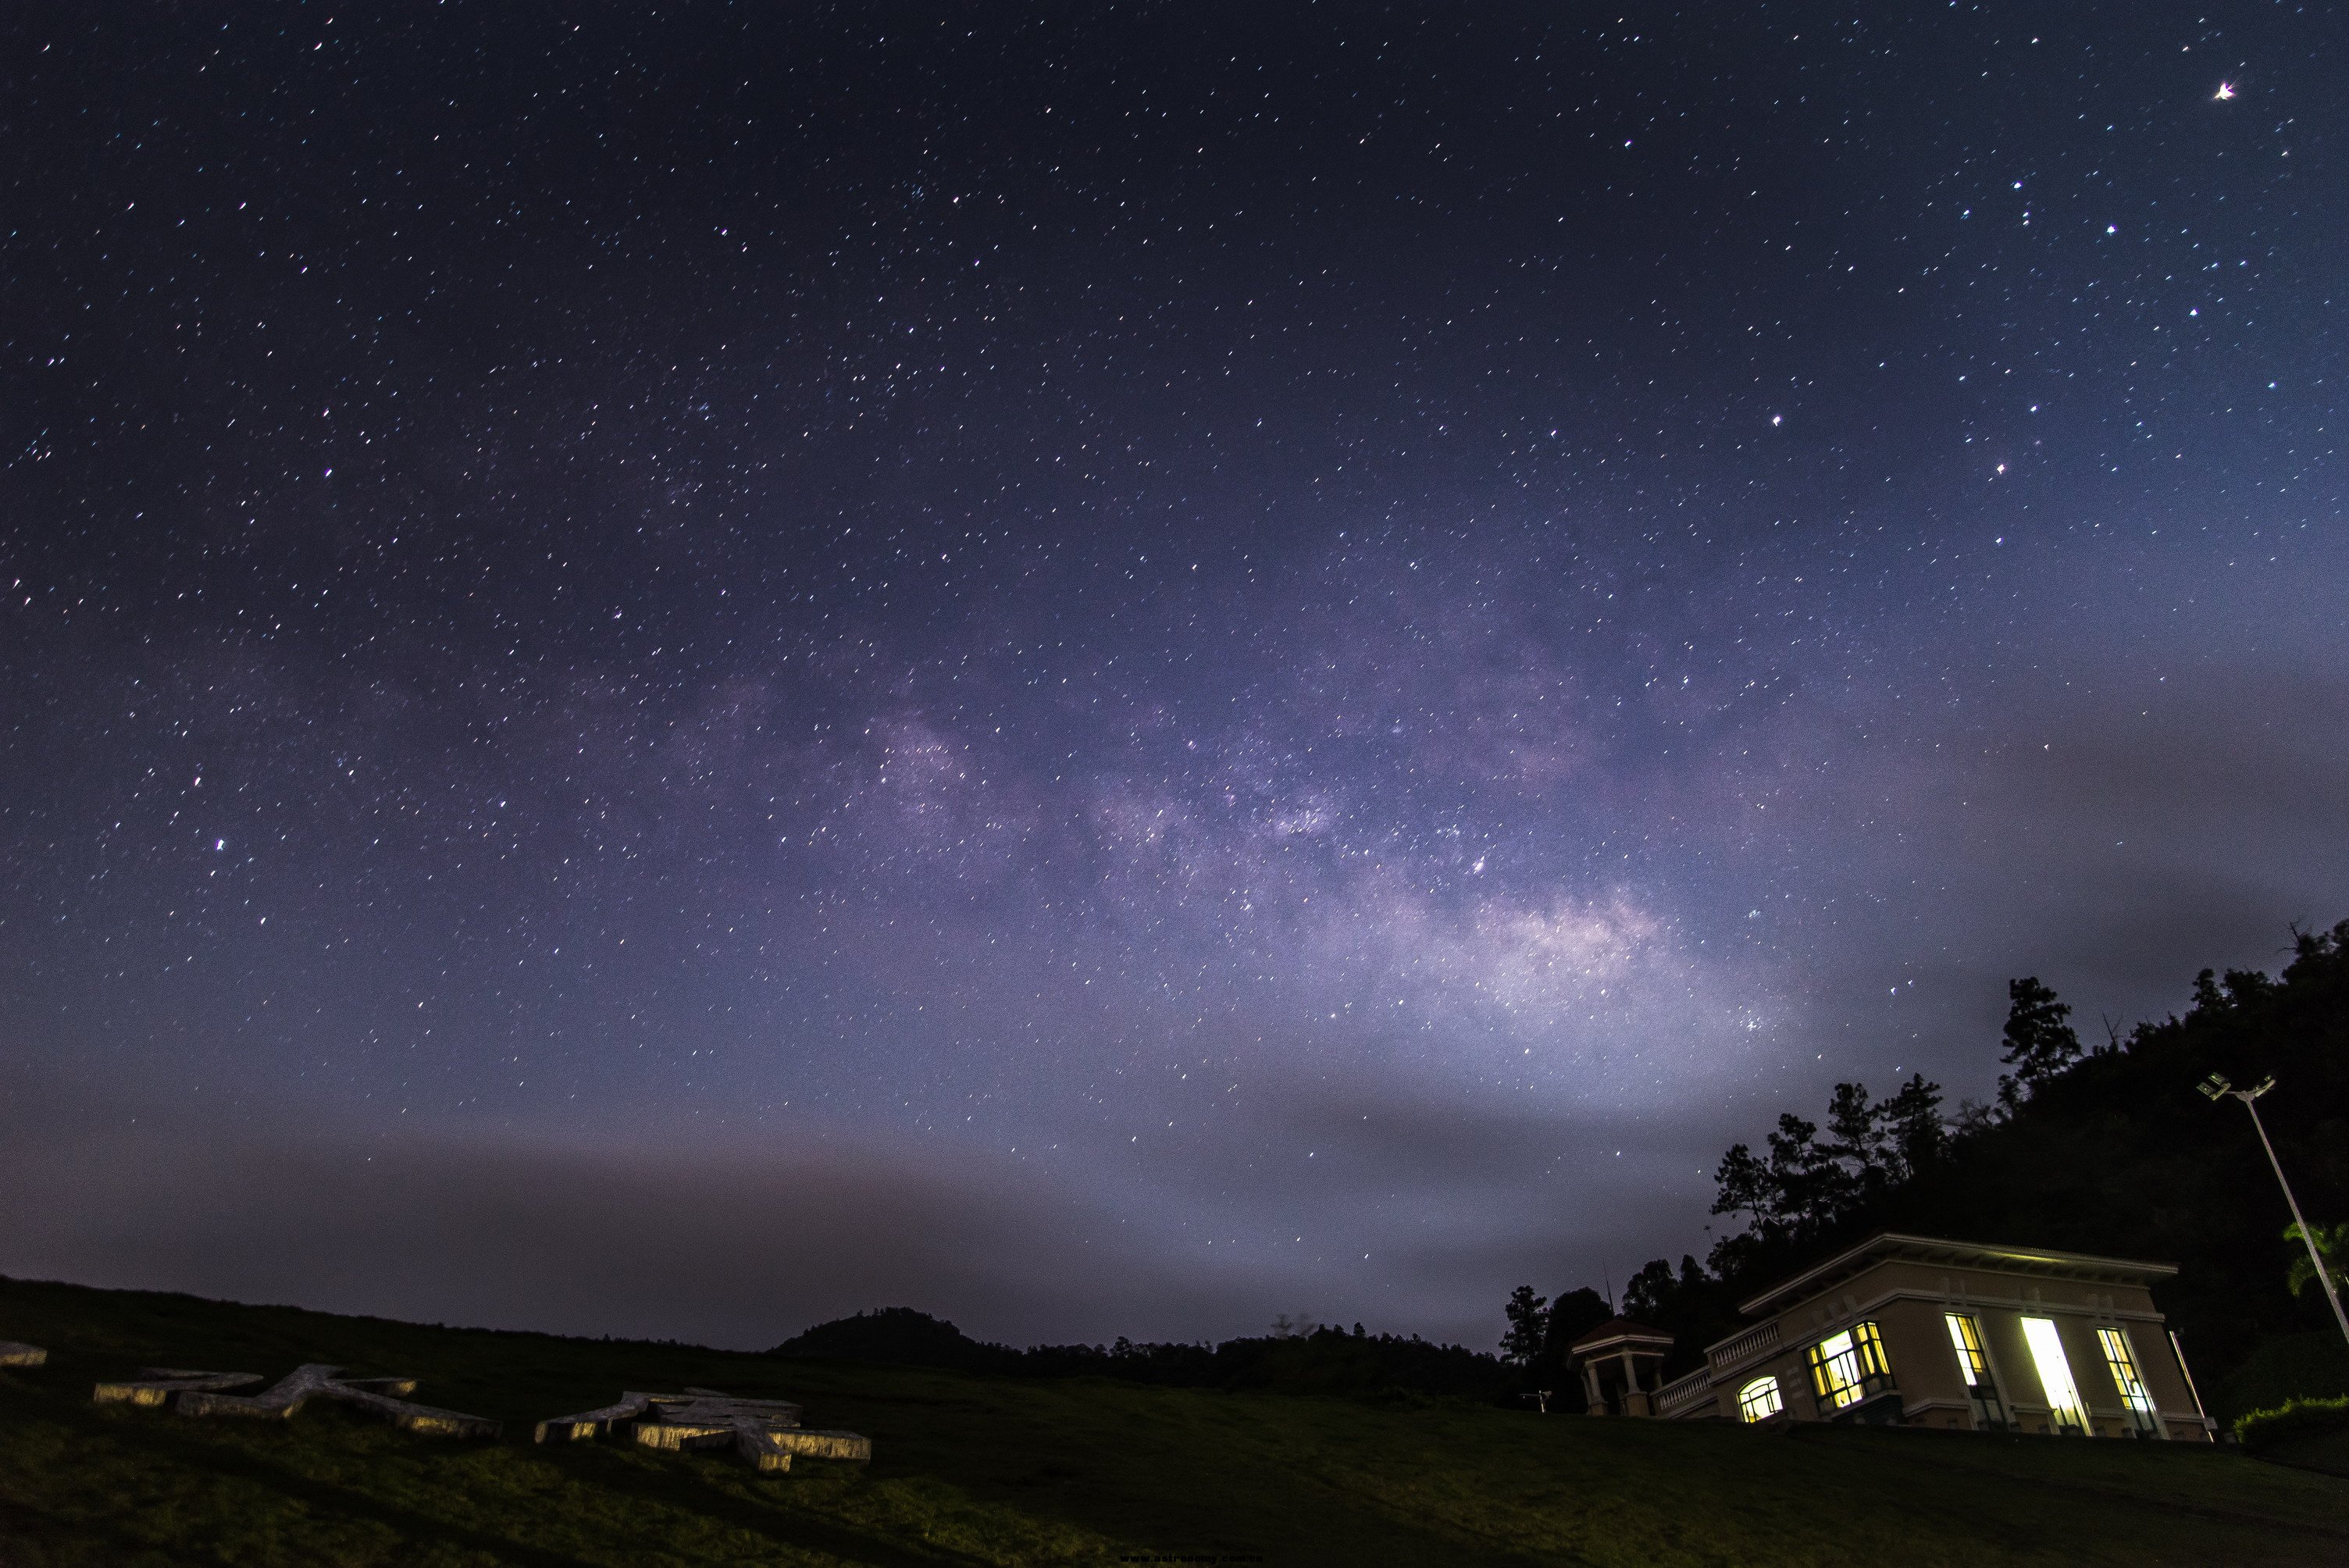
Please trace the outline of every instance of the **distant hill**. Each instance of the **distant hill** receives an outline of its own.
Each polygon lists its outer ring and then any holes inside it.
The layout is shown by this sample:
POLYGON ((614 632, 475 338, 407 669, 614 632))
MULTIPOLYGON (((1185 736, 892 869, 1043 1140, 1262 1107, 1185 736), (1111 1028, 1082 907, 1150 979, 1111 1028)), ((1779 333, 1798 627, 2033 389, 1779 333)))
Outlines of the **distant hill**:
POLYGON ((1023 1349, 973 1340, 954 1325, 916 1309, 897 1305, 816 1325, 776 1346, 770 1355, 989 1372, 1017 1377, 1095 1377, 1167 1387, 1204 1387, 1364 1397, 1400 1394, 1488 1399, 1508 1399, 1522 1386, 1523 1375, 1493 1355, 1418 1338, 1309 1326, 1299 1331, 1207 1344, 1167 1343, 1040 1346, 1023 1349))
POLYGON ((999 1365, 1007 1354, 1002 1347, 974 1341, 952 1324, 910 1307, 897 1306, 874 1310, 817 1325, 777 1346, 770 1354, 787 1357, 869 1362, 885 1365, 980 1369, 999 1365))

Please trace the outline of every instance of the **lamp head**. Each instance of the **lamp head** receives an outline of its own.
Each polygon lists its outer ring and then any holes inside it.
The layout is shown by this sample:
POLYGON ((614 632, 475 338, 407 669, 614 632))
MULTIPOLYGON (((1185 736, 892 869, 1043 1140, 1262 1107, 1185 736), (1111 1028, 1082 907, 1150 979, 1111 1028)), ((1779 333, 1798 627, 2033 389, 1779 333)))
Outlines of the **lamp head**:
POLYGON ((2231 1088, 2230 1080, 2222 1075, 2214 1074, 2197 1086, 2199 1091, 2213 1102, 2229 1093, 2231 1088))

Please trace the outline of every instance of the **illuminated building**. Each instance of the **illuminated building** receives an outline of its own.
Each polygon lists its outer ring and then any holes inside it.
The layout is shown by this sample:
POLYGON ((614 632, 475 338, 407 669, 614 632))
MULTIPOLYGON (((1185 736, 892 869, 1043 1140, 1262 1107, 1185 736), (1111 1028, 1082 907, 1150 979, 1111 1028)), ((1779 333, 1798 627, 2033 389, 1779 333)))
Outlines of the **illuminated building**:
POLYGON ((1673 1419, 1716 1418, 1747 1422, 1836 1421, 2039 1434, 2209 1441, 2212 1432, 2178 1346, 2150 1294, 2151 1284, 2178 1272, 2168 1264, 1885 1233, 1847 1250, 1740 1305, 1753 1324, 1707 1348, 1706 1365, 1649 1396, 1656 1415, 1673 1419))

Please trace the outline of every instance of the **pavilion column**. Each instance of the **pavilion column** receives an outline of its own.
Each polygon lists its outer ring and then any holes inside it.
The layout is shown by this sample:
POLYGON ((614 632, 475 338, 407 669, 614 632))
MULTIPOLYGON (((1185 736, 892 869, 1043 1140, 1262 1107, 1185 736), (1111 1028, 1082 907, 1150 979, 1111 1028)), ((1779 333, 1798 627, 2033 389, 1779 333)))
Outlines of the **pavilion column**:
POLYGON ((1588 1408, 1592 1414, 1607 1414, 1596 1362, 1586 1361, 1582 1368, 1588 1401, 1588 1408))

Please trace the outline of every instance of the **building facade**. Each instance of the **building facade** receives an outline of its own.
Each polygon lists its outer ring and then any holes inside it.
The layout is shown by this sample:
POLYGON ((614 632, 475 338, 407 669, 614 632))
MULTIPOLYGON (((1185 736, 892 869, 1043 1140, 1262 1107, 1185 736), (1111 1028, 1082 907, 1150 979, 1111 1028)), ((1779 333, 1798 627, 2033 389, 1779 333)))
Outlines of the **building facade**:
POLYGON ((2177 1273, 2173 1265, 1889 1233, 1870 1239, 1741 1305, 1753 1325, 1707 1348, 1707 1366, 1657 1390, 1652 1408, 1666 1419, 1719 1418, 1749 1423, 1824 1420, 2015 1432, 2209 1441, 2212 1433, 2176 1342, 2150 1296, 2150 1285, 2177 1273))

